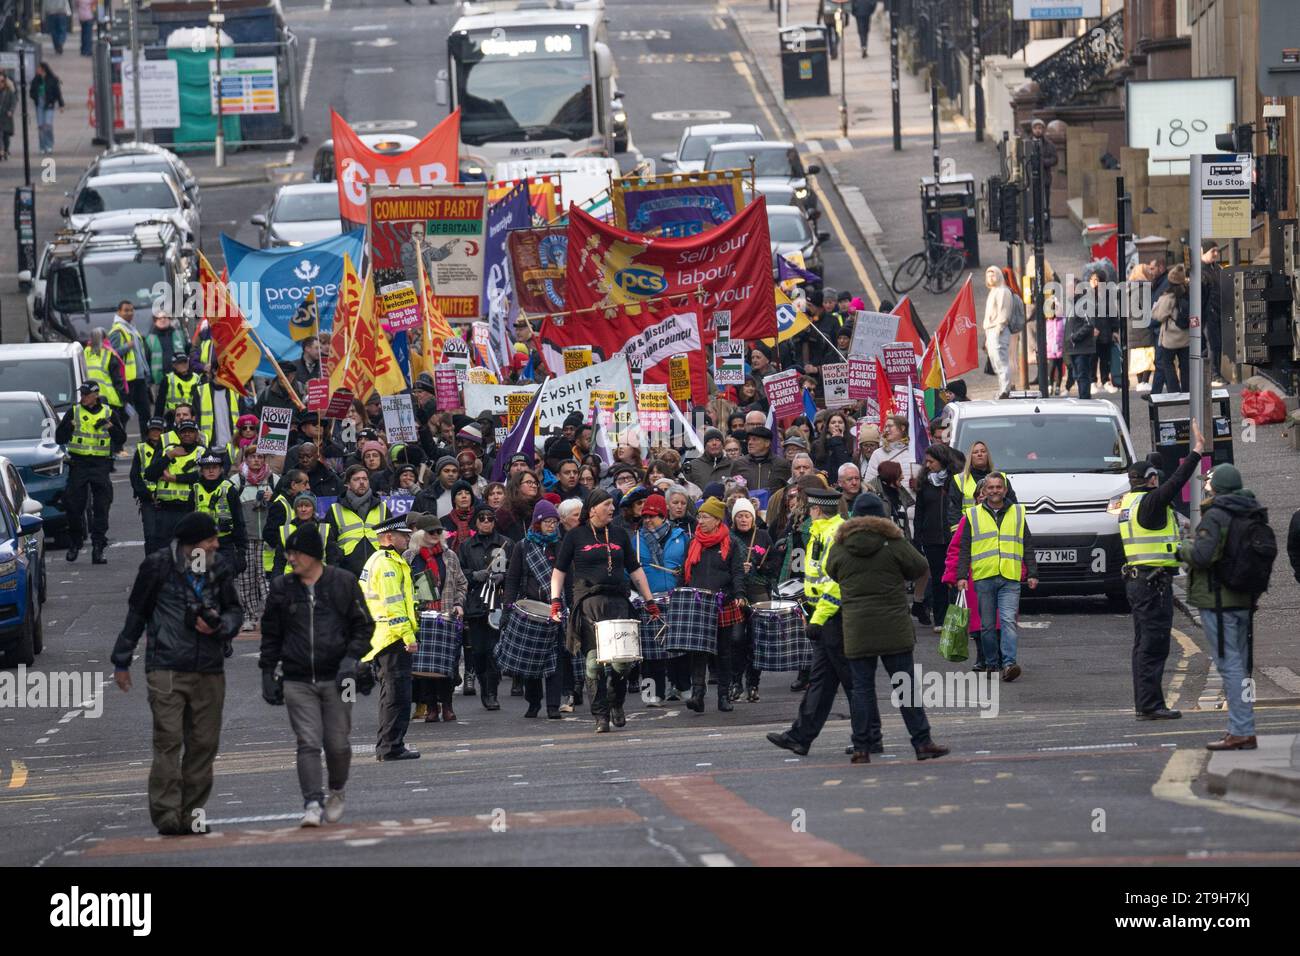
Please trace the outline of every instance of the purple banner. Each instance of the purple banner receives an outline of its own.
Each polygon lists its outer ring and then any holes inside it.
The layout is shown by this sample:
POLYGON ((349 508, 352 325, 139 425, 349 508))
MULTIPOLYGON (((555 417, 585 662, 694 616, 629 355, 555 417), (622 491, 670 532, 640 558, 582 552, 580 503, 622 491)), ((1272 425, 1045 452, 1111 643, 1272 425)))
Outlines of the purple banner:
POLYGON ((697 235, 728 221, 736 214, 738 188, 732 183, 679 185, 659 184, 643 189, 631 187, 622 190, 622 213, 628 231, 666 237, 687 237, 697 235))

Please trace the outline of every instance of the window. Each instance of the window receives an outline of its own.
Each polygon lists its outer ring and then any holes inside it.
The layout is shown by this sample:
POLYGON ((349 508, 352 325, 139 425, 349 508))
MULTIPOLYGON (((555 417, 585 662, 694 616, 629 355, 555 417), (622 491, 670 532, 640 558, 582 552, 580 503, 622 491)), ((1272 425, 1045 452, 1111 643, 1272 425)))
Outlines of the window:
POLYGON ((39 439, 45 434, 46 413, 38 401, 0 400, 0 441, 39 439))
POLYGON ((976 417, 961 421, 954 445, 963 451, 967 450, 977 441, 983 441, 988 447, 996 470, 1015 474, 1038 473, 1123 473, 1131 463, 1115 418, 1108 416, 1046 414, 976 417))
POLYGON ((336 219, 340 216, 337 191, 331 190, 327 192, 298 192, 282 194, 276 203, 271 218, 273 223, 290 222, 303 222, 336 219))
POLYGON ((169 184, 163 180, 149 182, 100 184, 92 187, 88 186, 79 193, 73 211, 73 215, 86 215, 134 209, 177 209, 179 204, 169 184))

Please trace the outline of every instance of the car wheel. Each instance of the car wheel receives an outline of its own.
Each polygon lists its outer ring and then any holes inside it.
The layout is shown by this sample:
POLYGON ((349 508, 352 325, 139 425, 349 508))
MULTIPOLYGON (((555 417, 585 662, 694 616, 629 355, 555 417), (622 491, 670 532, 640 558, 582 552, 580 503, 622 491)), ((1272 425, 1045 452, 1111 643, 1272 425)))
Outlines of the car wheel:
POLYGON ((47 571, 44 552, 42 552, 39 574, 40 574, 38 596, 39 602, 42 606, 46 602, 47 592, 47 571))
POLYGON ((15 666, 21 664, 29 667, 33 665, 35 660, 35 652, 34 648, 35 634, 34 623, 30 616, 20 628, 17 642, 9 652, 6 659, 6 666, 15 666))

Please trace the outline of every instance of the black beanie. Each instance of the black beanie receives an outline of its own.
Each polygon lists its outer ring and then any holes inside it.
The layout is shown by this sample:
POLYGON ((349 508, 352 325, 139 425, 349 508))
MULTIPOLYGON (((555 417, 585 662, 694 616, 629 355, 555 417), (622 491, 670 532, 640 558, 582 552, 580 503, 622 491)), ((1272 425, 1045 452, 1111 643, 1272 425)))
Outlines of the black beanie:
POLYGON ((183 517, 176 525, 174 533, 178 542, 183 545, 194 545, 218 535, 218 530, 215 520, 208 514, 201 512, 191 512, 183 517))
POLYGON ((324 560, 324 545, 318 530, 314 525, 306 525, 296 530, 285 542, 285 551, 295 551, 309 556, 318 560, 324 560))

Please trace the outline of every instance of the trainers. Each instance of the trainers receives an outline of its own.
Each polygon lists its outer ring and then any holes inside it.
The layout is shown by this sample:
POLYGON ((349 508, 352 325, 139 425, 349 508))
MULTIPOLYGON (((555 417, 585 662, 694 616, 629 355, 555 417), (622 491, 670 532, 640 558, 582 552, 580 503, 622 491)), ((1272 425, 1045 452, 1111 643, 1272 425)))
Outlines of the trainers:
POLYGON ((560 713, 574 713, 574 708, 573 695, 566 695, 558 709, 560 713))
POLYGON ((661 708, 665 705, 663 699, 657 696, 652 696, 644 702, 647 708, 661 708))
POLYGON ((1114 384, 1107 382, 1103 387, 1104 391, 1110 394, 1115 394, 1118 392, 1118 388, 1114 384))
POLYGON ((301 827, 320 827, 322 820, 322 807, 320 803, 316 801, 310 801, 306 806, 300 824, 301 827))
POLYGON ((324 820, 328 823, 338 823, 343 816, 345 800, 343 790, 331 790, 327 793, 324 809, 324 820))
POLYGON ((1135 391, 1140 394, 1146 394, 1151 392, 1151 382, 1141 382, 1136 385, 1135 391))
POLYGON ((595 731, 597 733, 610 733, 610 721, 608 716, 599 716, 597 719, 595 731))

